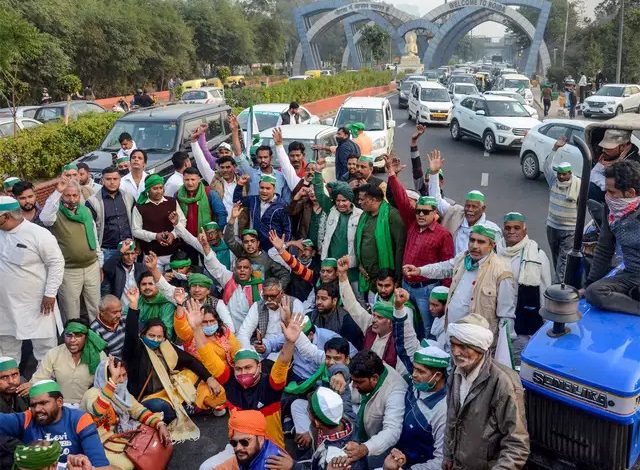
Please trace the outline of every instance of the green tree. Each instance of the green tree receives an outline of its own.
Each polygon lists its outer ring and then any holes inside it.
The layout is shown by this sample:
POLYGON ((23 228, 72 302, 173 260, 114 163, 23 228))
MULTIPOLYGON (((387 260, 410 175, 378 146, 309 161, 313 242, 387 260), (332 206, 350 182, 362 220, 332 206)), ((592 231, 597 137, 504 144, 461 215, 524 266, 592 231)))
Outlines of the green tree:
POLYGON ((68 125, 70 104, 72 99, 72 96, 80 92, 82 88, 82 83, 79 77, 73 74, 69 74, 61 77, 60 78, 57 85, 59 90, 66 95, 67 104, 65 108, 64 121, 65 125, 68 125))
POLYGON ((360 29, 361 37, 360 42, 364 47, 365 51, 369 54, 377 66, 388 54, 390 35, 384 28, 377 24, 369 25, 367 24, 360 29))

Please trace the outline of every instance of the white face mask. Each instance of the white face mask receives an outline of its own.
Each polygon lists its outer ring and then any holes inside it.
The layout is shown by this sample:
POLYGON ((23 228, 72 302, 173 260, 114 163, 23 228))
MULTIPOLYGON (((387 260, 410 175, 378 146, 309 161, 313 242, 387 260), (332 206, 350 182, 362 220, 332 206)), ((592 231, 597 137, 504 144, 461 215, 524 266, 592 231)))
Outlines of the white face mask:
POLYGON ((187 279, 187 275, 176 271, 174 269, 173 274, 175 279, 180 280, 185 280, 187 279))

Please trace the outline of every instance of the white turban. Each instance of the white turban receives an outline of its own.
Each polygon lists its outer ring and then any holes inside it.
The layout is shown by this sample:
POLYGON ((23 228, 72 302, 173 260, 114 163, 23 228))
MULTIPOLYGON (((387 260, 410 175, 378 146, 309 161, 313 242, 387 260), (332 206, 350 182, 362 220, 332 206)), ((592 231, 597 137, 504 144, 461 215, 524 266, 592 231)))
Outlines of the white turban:
POLYGON ((483 351, 487 351, 492 345, 494 336, 492 331, 489 328, 489 324, 484 318, 477 314, 471 314, 466 316, 454 323, 449 324, 447 328, 447 337, 449 341, 451 337, 455 337, 460 342, 483 351))

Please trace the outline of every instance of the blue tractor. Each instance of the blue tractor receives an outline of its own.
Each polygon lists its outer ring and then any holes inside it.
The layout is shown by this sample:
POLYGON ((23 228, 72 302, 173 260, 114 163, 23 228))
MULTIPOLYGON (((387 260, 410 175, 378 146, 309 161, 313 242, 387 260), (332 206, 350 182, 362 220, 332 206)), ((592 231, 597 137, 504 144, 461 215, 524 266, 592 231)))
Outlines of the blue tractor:
POLYGON ((583 155, 582 185, 574 248, 568 258, 564 283, 550 286, 545 293, 546 303, 539 313, 547 321, 531 340, 523 353, 520 374, 526 393, 526 410, 532 450, 530 462, 536 466, 548 469, 605 470, 620 470, 640 467, 640 299, 638 303, 638 316, 596 309, 579 296, 585 262, 581 249, 587 202, 587 189, 592 158, 598 151, 597 144, 607 128, 640 130, 640 118, 628 114, 606 121, 589 124, 585 130, 584 140, 577 138, 571 143, 578 147, 583 155))

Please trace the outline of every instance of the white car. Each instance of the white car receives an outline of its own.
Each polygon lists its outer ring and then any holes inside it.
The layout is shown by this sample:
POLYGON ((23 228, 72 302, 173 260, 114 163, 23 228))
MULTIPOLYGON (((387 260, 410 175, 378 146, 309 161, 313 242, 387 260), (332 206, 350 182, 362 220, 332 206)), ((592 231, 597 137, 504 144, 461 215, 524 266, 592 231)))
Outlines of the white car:
POLYGON ((312 78, 311 76, 303 75, 294 75, 296 76, 292 76, 288 77, 288 81, 297 81, 308 80, 312 78))
MULTIPOLYGON (((254 114, 256 118, 256 122, 259 130, 271 128, 276 126, 281 114, 289 109, 289 103, 273 103, 269 104, 262 104, 254 105, 254 114)), ((318 124, 320 121, 318 117, 312 114, 304 107, 301 105, 298 112, 300 116, 300 124, 318 124)), ((242 130, 246 130, 249 113, 249 108, 245 108, 238 116, 238 121, 242 130)))
POLYGON ((529 79, 524 75, 513 73, 507 74, 503 73, 498 81, 497 90, 511 91, 521 93, 525 100, 529 106, 533 106, 533 94, 531 90, 531 84, 529 79))
POLYGON ((349 97, 344 102, 337 112, 335 120, 331 123, 336 127, 342 127, 354 122, 361 122, 365 124, 365 132, 372 139, 373 145, 372 156, 376 159, 373 165, 377 168, 384 168, 384 160, 377 158, 388 153, 393 149, 394 131, 396 123, 393 118, 392 109, 389 100, 384 97, 349 97))
POLYGON ((535 107, 528 105, 526 101, 522 95, 516 92, 506 91, 486 91, 483 95, 496 95, 509 97, 518 100, 534 119, 539 119, 538 113, 535 107))
MULTIPOLYGON (((7 137, 14 137, 14 123, 12 117, 0 117, 0 138, 7 137)), ((16 118, 16 123, 18 131, 42 125, 41 122, 34 119, 28 118, 16 118)))
POLYGON ((454 104, 459 103, 460 101, 468 96, 480 94, 479 90, 477 89, 476 85, 468 83, 452 83, 449 87, 448 92, 451 97, 454 104))
POLYGON ((210 104, 221 105, 225 104, 224 89, 216 87, 202 87, 200 88, 185 90, 182 94, 180 99, 183 102, 191 104, 210 104))
MULTIPOLYGON (((589 123, 588 121, 559 119, 548 119, 529 130, 523 142, 520 153, 521 170, 525 178, 533 180, 538 178, 543 172, 545 162, 558 138, 562 136, 566 137, 568 143, 559 149, 553 163, 568 162, 572 165, 572 172, 577 175, 581 174, 583 163, 582 155, 577 147, 573 143, 573 137, 576 136, 584 140, 584 129, 589 123)), ((551 163, 545 176, 549 182, 553 172, 551 163)), ((631 142, 640 147, 640 140, 632 134, 631 142)))
POLYGON ((17 118, 33 118, 36 112, 41 106, 18 106, 14 108, 0 108, 0 118, 9 117, 13 117, 14 111, 17 118))
POLYGON ((465 98, 453 107, 453 117, 450 128, 451 137, 455 140, 460 140, 463 136, 472 138, 481 141, 485 151, 492 152, 499 148, 519 148, 522 144, 523 139, 531 128, 538 124, 538 120, 532 118, 519 102, 511 98, 487 95, 477 95, 465 98))
POLYGON ((430 124, 435 123, 448 125, 451 121, 451 112, 453 105, 445 87, 436 82, 431 81, 413 82, 408 102, 408 120, 415 119, 417 123, 425 123, 430 124))
POLYGON ((628 84, 609 84, 603 86, 593 95, 585 99, 581 108, 585 118, 589 118, 593 116, 609 116, 618 115, 624 112, 635 111, 640 113, 640 85, 628 84))

